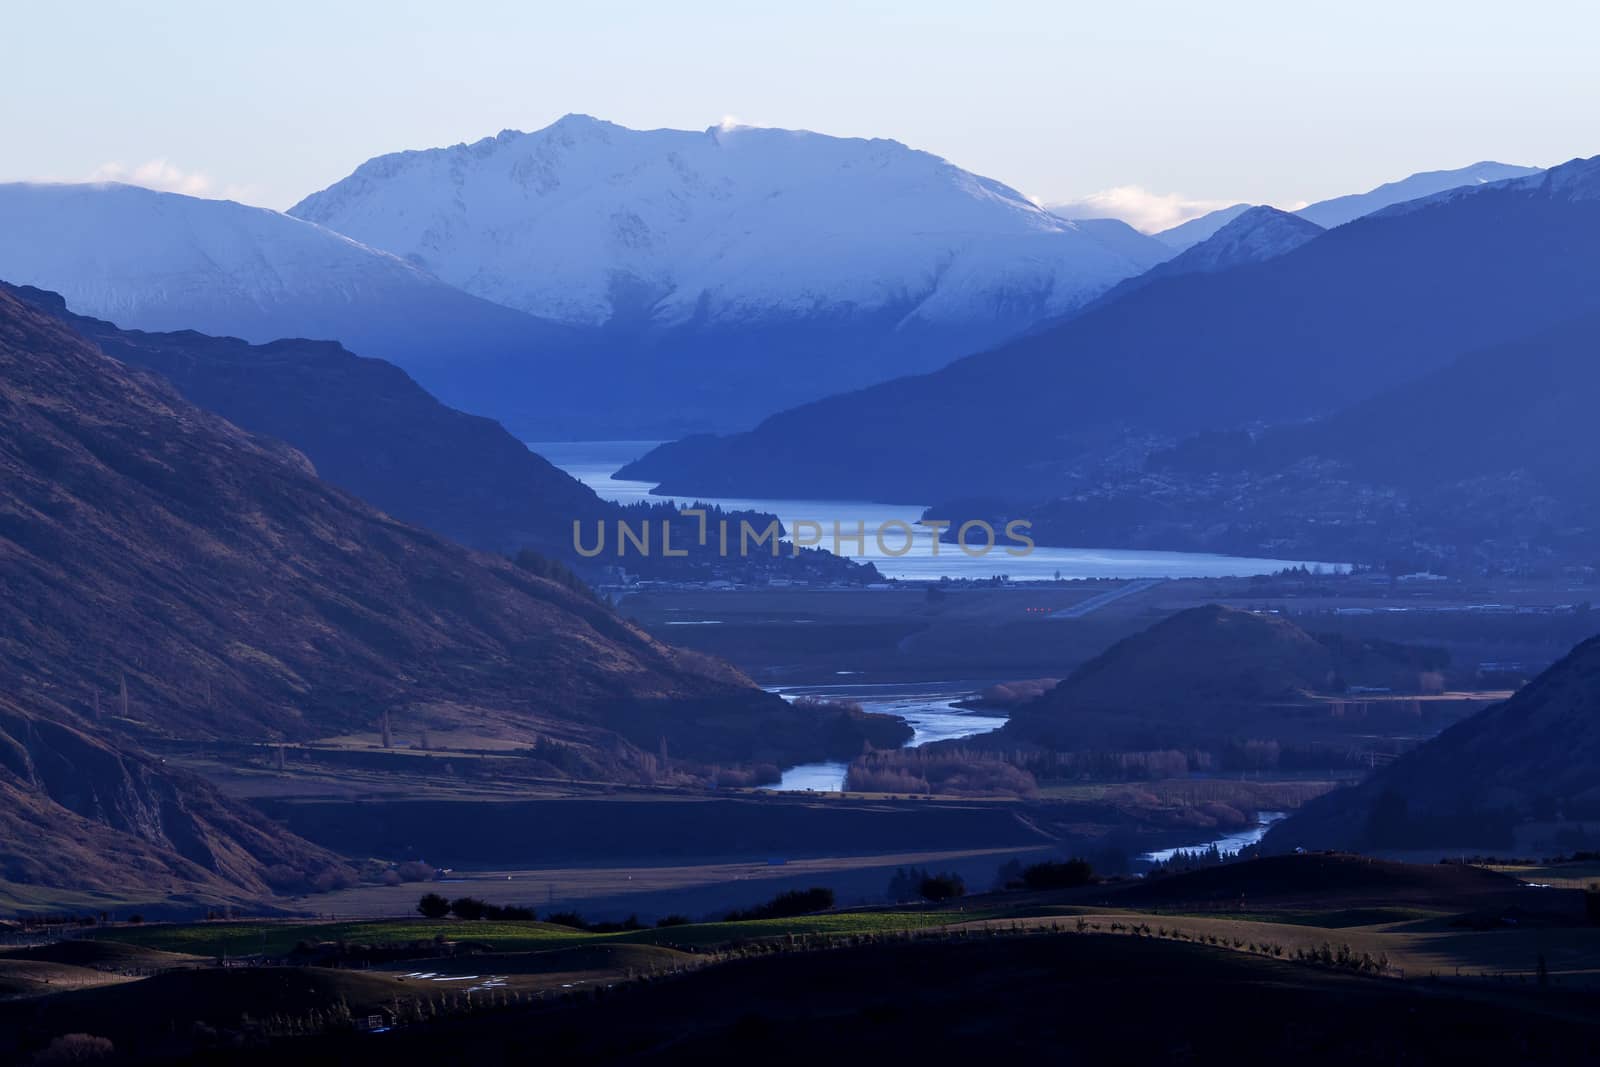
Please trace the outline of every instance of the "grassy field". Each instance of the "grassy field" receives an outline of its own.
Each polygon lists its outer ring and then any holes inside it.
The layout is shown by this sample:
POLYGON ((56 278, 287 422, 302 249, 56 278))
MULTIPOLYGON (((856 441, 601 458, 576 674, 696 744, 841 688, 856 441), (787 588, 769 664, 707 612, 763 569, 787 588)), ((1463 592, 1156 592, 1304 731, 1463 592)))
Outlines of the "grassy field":
POLYGON ((1289 913, 1249 912, 1222 916, 1037 903, 1006 907, 1003 898, 985 898, 968 905, 926 909, 841 912, 761 921, 705 923, 614 933, 593 933, 537 922, 384 921, 307 924, 290 922, 225 922, 106 930, 96 936, 143 947, 202 956, 284 956, 301 942, 418 943, 421 958, 432 941, 469 942, 496 953, 546 952, 583 946, 640 945, 706 950, 762 939, 868 937, 943 930, 1030 929, 1063 932, 1128 932, 1145 927, 1145 934, 1235 949, 1281 947, 1285 956, 1348 945, 1354 953, 1384 958, 1407 977, 1534 975, 1543 957, 1550 974, 1589 984, 1600 977, 1600 928, 1470 930, 1447 925, 1442 913, 1413 908, 1334 909, 1289 913))
POLYGON ((302 942, 429 943, 439 940, 473 942, 496 952, 523 952, 560 949, 580 945, 611 943, 703 948, 745 940, 799 936, 877 935, 924 929, 985 916, 988 912, 963 912, 953 908, 947 911, 919 911, 907 910, 827 913, 784 919, 707 923, 609 933, 593 933, 541 922, 517 922, 437 920, 310 923, 290 921, 226 922, 118 927, 95 932, 95 937, 162 951, 208 957, 285 956, 302 942))

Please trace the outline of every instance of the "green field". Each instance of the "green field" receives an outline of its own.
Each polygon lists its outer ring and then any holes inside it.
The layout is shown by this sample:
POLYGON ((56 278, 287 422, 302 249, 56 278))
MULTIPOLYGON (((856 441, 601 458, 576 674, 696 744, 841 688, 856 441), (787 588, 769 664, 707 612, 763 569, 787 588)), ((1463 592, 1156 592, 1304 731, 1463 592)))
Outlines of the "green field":
POLYGON ((528 952, 599 943, 624 943, 699 948, 773 937, 876 935, 902 932, 992 916, 991 912, 961 912, 953 911, 886 911, 829 913, 791 918, 709 923, 609 933, 593 933, 542 922, 520 922, 439 920, 308 923, 288 921, 221 922, 112 928, 96 932, 95 937, 152 949, 208 957, 285 956, 301 942, 337 942, 391 944, 462 941, 485 945, 498 952, 528 952))

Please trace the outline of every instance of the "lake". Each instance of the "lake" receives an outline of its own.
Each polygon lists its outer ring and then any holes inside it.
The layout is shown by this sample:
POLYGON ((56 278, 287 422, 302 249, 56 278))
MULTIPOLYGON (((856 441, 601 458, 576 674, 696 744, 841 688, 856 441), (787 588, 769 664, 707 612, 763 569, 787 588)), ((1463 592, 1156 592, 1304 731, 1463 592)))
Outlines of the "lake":
MULTIPOLYGON (((942 577, 976 579, 1005 575, 1015 580, 1226 577, 1267 574, 1302 565, 1334 569, 1336 565, 1194 553, 1038 546, 1022 558, 1006 555, 1003 531, 996 547, 982 557, 968 557, 956 545, 937 542, 932 530, 917 530, 914 547, 905 555, 893 556, 881 551, 872 534, 885 522, 898 521, 914 527, 925 509, 921 506, 842 501, 747 498, 654 496, 654 483, 612 478, 614 471, 652 449, 658 441, 603 441, 599 442, 529 442, 528 447, 596 491, 602 498, 625 504, 645 500, 689 505, 699 501, 732 510, 753 510, 776 515, 788 530, 799 520, 819 521, 827 532, 822 547, 831 547, 833 523, 850 533, 860 522, 868 533, 862 550, 846 542, 842 554, 874 564, 887 579, 936 580, 942 577)), ((885 534, 890 550, 899 550, 902 538, 892 531, 885 534)))

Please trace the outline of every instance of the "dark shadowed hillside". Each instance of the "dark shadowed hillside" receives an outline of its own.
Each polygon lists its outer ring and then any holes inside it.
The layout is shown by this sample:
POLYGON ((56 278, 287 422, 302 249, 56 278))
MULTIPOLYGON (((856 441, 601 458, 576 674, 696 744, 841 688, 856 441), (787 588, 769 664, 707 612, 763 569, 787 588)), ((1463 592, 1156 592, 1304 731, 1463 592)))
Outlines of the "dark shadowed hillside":
POLYGON ((603 756, 623 775, 632 750, 612 729, 628 730, 652 749, 681 726, 699 741, 677 750, 686 758, 809 758, 821 748, 822 720, 762 694, 726 665, 658 643, 597 602, 494 556, 478 555, 387 517, 316 478, 299 454, 196 409, 144 372, 126 370, 51 318, 0 293, 0 465, 8 492, 0 505, 0 582, 10 609, 0 630, 0 677, 22 703, 41 693, 78 715, 100 714, 129 736, 258 738, 322 736, 370 727, 386 711, 399 729, 465 729, 489 736, 556 739, 603 756), (726 727, 713 735, 695 724, 701 714, 726 727))
POLYGON ((120 329, 108 322, 72 314, 58 295, 30 287, 3 286, 7 292, 52 314, 117 360, 154 371, 177 387, 186 399, 248 430, 289 442, 314 462, 318 475, 392 515, 476 548, 509 553, 525 547, 571 555, 573 520, 612 519, 622 512, 527 448, 493 420, 465 414, 442 405, 393 363, 359 357, 332 341, 281 340, 262 345, 190 331, 163 334, 120 329))
MULTIPOLYGON (((465 414, 440 403, 399 368, 387 362, 354 355, 337 343, 290 338, 259 345, 190 331, 148 334, 71 313, 57 294, 0 282, 0 288, 52 315, 120 361, 156 372, 197 406, 220 415, 241 428, 286 442, 311 460, 320 478, 352 493, 390 515, 477 549, 515 554, 528 547, 595 575, 598 565, 616 563, 647 576, 710 578, 770 571, 790 577, 861 581, 876 576, 873 570, 810 548, 797 557, 722 560, 697 544, 698 518, 682 519, 668 503, 622 506, 606 500, 535 453, 493 420, 465 414), (660 531, 662 521, 674 522, 674 543, 689 552, 686 558, 634 554, 621 560, 613 553, 585 560, 574 551, 574 523, 582 523, 589 544, 599 523, 613 530, 618 520, 660 531)), ((772 517, 730 514, 749 519, 758 528, 772 517)))
POLYGON ((1594 350, 1600 319, 1591 315, 1526 339, 1471 352, 1442 368, 1323 419, 1268 430, 1201 433, 1153 454, 1142 468, 1085 480, 1079 489, 1047 501, 1011 502, 1009 510, 1030 515, 1036 539, 1045 544, 1116 544, 1308 558, 1372 561, 1411 559, 1413 568, 1532 564, 1554 558, 1588 564, 1600 513, 1593 487, 1600 472, 1600 430, 1588 411, 1600 381, 1594 350))
POLYGON ((1267 728, 1255 709, 1304 700, 1309 693, 1341 693, 1352 684, 1416 691, 1424 673, 1440 670, 1447 657, 1438 652, 1309 634, 1287 619, 1212 605, 1182 611, 1119 643, 1086 663, 1042 696, 1016 709, 1001 734, 1062 749, 1149 743, 1154 747, 1216 740, 1256 718, 1255 729, 1267 728))
POLYGON ((1268 847, 1477 848, 1549 847, 1565 834, 1576 834, 1573 845, 1586 842, 1581 822, 1600 818, 1600 790, 1594 770, 1600 763, 1600 638, 1587 641, 1509 699, 1463 721, 1356 786, 1318 799, 1267 837, 1268 847))

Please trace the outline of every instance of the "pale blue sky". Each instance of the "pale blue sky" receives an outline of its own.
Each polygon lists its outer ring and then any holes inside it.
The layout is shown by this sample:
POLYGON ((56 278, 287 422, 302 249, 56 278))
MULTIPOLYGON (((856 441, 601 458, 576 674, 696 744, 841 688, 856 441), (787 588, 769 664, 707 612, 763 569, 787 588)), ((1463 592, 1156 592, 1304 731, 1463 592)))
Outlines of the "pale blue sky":
MULTIPOLYGON (((1128 186, 1189 201, 1298 203, 1358 190, 1419 170, 1459 166, 1484 158, 1541 165, 1600 152, 1600 84, 1593 53, 1600 36, 1600 4, 1569 2, 1139 2, 841 3, 589 2, 220 2, 101 0, 76 4, 8 4, 0 50, 0 180, 140 175, 146 181, 283 208, 378 153, 475 139, 506 128, 535 129, 573 110, 635 127, 706 128, 725 117, 842 135, 893 137, 1053 202, 1128 186)), ((1158 214, 1173 203, 1124 193, 1130 211, 1158 214)))

